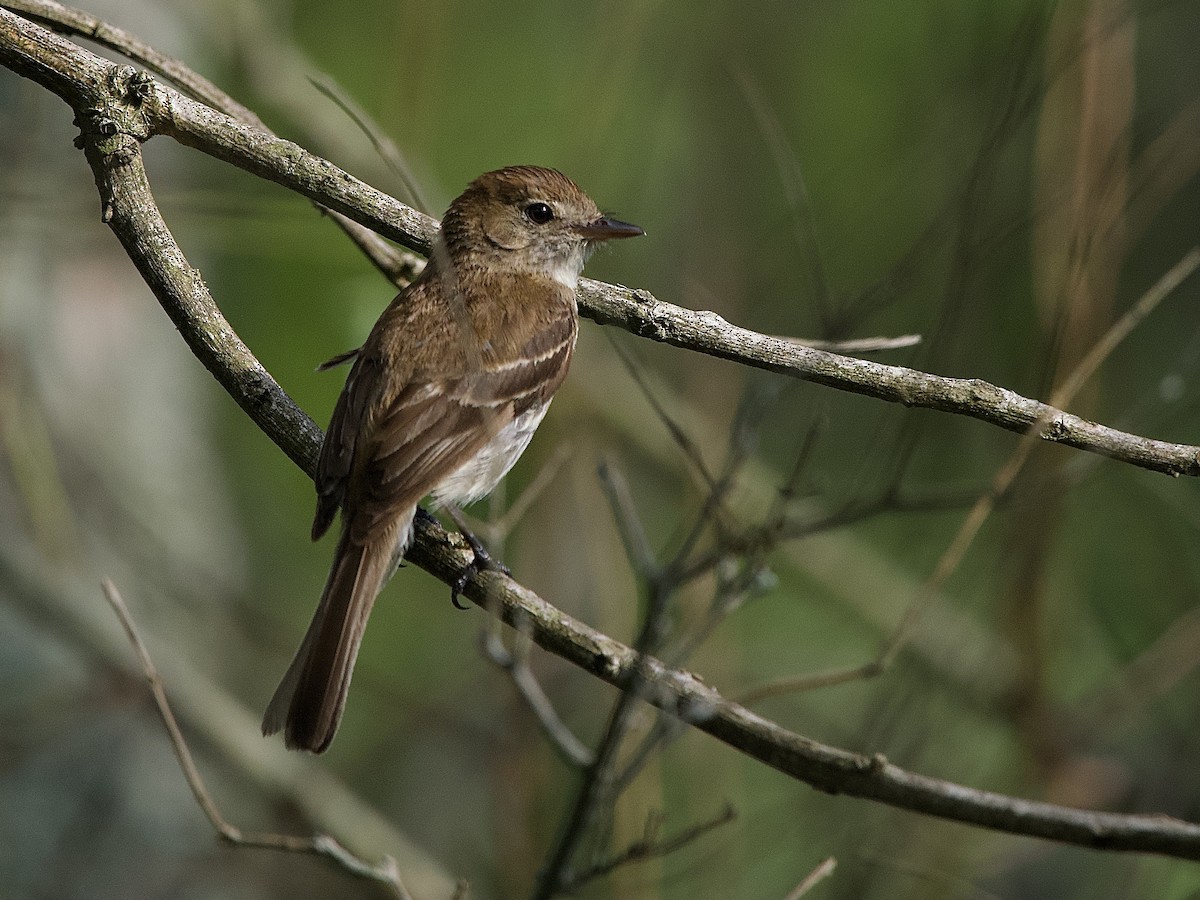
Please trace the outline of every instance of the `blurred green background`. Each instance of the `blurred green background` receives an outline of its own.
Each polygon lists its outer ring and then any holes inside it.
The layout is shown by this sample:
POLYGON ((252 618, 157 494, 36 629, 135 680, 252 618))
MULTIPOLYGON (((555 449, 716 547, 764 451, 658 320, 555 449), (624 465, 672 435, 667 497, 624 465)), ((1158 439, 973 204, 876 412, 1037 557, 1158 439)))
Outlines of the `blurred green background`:
MULTIPOLYGON (((105 2, 87 8, 217 81, 276 130, 405 200, 412 199, 357 127, 309 79, 330 79, 398 145, 435 216, 479 172, 516 162, 556 166, 648 236, 599 254, 587 271, 763 332, 819 339, 921 333, 922 345, 877 358, 1046 397, 1117 317, 1200 238, 1200 4, 1192 2, 794 3, 599 2, 594 4, 105 2)), ((341 733, 326 757, 307 761, 257 737, 257 719, 302 634, 324 580, 332 545, 308 543, 312 485, 257 431, 192 358, 104 226, 66 106, 40 88, 0 69, 0 880, 0 897, 383 897, 319 859, 219 848, 190 796, 98 584, 111 575, 143 628, 215 800, 237 826, 294 833, 328 829, 365 854, 394 853, 417 900, 448 895, 454 878, 469 879, 473 897, 524 897, 573 797, 578 775, 559 761, 506 677, 478 652, 485 615, 453 611, 443 586, 413 567, 401 571, 375 607, 341 733)), ((1041 448, 889 672, 876 680, 764 700, 755 708, 797 732, 971 786, 1088 807, 1200 818, 1199 485, 1055 447, 1041 448)), ((556 473, 500 548, 516 578, 573 615, 625 642, 634 636, 642 595, 595 474, 603 460, 625 475, 656 552, 676 551, 704 499, 696 475, 612 346, 632 353, 655 393, 719 472, 746 402, 764 413, 728 504, 734 522, 758 522, 808 442, 792 512, 800 523, 845 510, 851 523, 784 542, 765 560, 775 579, 728 618, 686 665, 731 697, 771 679, 871 660, 1018 438, 988 425, 780 379, 585 323, 571 377, 503 495, 511 503, 545 465, 556 473)), ((808 789, 696 732, 671 743, 620 800, 608 848, 634 842, 657 810, 669 835, 734 806, 738 818, 665 858, 628 867, 581 890, 581 897, 782 898, 827 855, 839 865, 809 896, 832 898, 1200 898, 1200 868, 1189 862, 1086 851, 969 828, 808 789)), ((344 377, 313 367, 359 342, 394 291, 308 202, 159 137, 144 148, 159 205, 238 333, 301 406, 324 425, 344 377)), ((1115 351, 1071 411, 1147 436, 1200 445, 1200 280, 1192 278, 1115 351)), ((593 745, 615 692, 538 651, 532 665, 569 726, 593 745)), ((671 624, 681 634, 704 620, 714 585, 702 579, 675 598, 671 624)))

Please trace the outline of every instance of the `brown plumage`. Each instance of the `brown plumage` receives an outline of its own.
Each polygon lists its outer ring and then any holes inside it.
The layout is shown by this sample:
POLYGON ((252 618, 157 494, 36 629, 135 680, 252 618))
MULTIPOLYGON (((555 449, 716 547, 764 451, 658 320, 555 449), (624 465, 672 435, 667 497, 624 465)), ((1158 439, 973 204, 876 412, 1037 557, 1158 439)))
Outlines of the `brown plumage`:
POLYGON ((357 354, 323 442, 316 479, 318 497, 312 539, 324 535, 341 509, 342 531, 320 603, 299 650, 268 707, 263 722, 264 735, 283 729, 287 746, 319 752, 327 748, 338 727, 362 635, 374 600, 400 561, 411 539, 416 505, 429 494, 440 504, 467 504, 489 493, 523 452, 568 370, 577 332, 576 282, 591 248, 600 240, 642 234, 641 229, 607 218, 570 179, 553 170, 523 165, 481 175, 450 206, 426 270, 387 307, 357 354))

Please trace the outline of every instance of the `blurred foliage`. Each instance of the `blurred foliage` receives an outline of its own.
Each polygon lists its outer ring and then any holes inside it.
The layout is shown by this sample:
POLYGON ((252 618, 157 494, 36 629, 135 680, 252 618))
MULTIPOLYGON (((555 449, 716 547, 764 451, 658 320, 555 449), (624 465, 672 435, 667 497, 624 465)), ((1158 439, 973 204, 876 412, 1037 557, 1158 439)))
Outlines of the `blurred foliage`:
MULTIPOLYGON (((212 77, 279 131, 400 197, 408 195, 351 122, 304 77, 324 72, 396 142, 437 213, 478 172, 517 162, 556 166, 649 236, 596 257, 587 271, 768 333, 830 338, 920 332, 925 342, 884 360, 1045 396, 1101 332, 1200 237, 1200 4, 1184 2, 808 3, 417 3, 105 3, 90 9, 212 77)), ((165 656, 179 656, 258 714, 296 646, 324 579, 331 547, 308 544, 312 488, 192 361, 98 219, 95 192, 60 101, 0 71, 0 546, 0 692, 0 897, 191 897, 380 896, 320 861, 223 850, 212 846, 138 680, 119 671, 37 597, 69 578, 90 585, 111 574, 165 656), (17 557, 46 578, 41 587, 17 587, 17 557)), ((1072 804, 1200 819, 1199 485, 1048 446, 993 518, 894 668, 877 680, 763 701, 760 710, 798 732, 968 785, 1072 804)), ((778 379, 585 324, 571 378, 505 492, 512 501, 562 445, 568 460, 502 548, 516 577, 562 608, 624 641, 633 638, 640 596, 594 472, 603 458, 625 473, 656 551, 673 552, 704 500, 698 481, 605 338, 626 347, 716 471, 743 398, 761 398, 768 411, 729 504, 739 522, 760 517, 813 428, 817 436, 794 503, 809 516, 894 490, 927 511, 895 509, 782 546, 767 560, 778 582, 731 617, 687 665, 730 696, 770 679, 870 660, 1017 438, 987 425, 778 379)), ((735 805, 739 818, 669 857, 630 867, 581 891, 583 897, 782 897, 829 854, 839 868, 809 896, 827 898, 1188 898, 1200 895, 1200 868, 1180 861, 1097 853, 967 828, 856 800, 819 795, 699 734, 684 734, 623 797, 612 826, 613 852, 641 836, 647 814, 661 810, 668 835, 735 805)), ((476 650, 483 614, 453 612, 442 585, 409 566, 381 598, 367 635, 345 723, 322 763, 481 898, 524 896, 579 779, 559 762, 507 681, 476 650)), ((237 331, 301 406, 325 422, 345 371, 314 374, 315 364, 358 343, 393 291, 306 201, 158 138, 145 151, 162 212, 237 331)), ((1193 277, 1117 350, 1072 411, 1147 436, 1200 445, 1200 283, 1193 277)), ((296 807, 264 792, 219 746, 194 747, 227 818, 244 826, 303 832, 312 827, 296 807)), ((615 693, 541 653, 533 664, 567 722, 589 744, 599 735, 615 693)), ((700 622, 714 586, 706 580, 680 594, 674 622, 700 622)))

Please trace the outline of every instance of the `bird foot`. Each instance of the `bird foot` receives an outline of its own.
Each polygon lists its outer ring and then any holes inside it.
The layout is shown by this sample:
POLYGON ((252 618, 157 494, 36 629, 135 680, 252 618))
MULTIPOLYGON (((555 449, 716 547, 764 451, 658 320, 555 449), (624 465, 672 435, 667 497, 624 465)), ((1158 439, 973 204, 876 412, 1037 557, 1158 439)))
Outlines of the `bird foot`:
POLYGON ((492 570, 501 572, 505 575, 511 575, 509 568, 501 562, 492 558, 481 542, 471 532, 460 525, 460 531, 463 537, 471 548, 473 555, 471 562, 464 566, 455 582, 451 587, 451 602, 457 609, 464 610, 470 608, 460 603, 458 598, 472 577, 484 571, 492 570))

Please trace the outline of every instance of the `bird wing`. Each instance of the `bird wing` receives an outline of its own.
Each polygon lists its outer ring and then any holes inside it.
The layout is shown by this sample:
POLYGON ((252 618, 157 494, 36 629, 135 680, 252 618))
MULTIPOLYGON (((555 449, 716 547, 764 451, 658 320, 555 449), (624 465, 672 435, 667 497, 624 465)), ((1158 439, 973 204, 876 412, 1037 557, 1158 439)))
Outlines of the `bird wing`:
POLYGON ((554 284, 546 286, 555 292, 554 301, 539 305, 539 315, 519 321, 493 320, 494 336, 476 335, 483 352, 461 353, 447 336, 447 317, 437 318, 437 310, 397 298, 408 337, 447 343, 447 355, 462 358, 458 373, 438 376, 410 369, 387 342, 369 338, 357 360, 336 406, 317 469, 318 506, 313 528, 314 539, 324 532, 349 495, 355 508, 346 510, 351 540, 364 541, 432 491, 440 482, 478 454, 516 415, 548 401, 565 377, 578 331, 574 310, 554 284))
POLYGON ((380 381, 382 361, 379 357, 364 353, 360 350, 342 392, 337 401, 320 452, 314 481, 317 491, 317 506, 312 528, 312 540, 317 540, 327 531, 344 499, 361 428, 365 422, 380 381))

